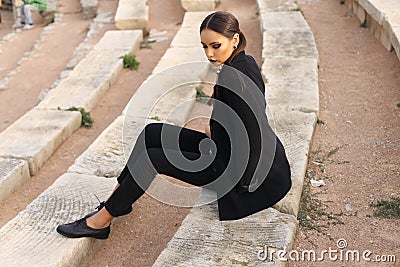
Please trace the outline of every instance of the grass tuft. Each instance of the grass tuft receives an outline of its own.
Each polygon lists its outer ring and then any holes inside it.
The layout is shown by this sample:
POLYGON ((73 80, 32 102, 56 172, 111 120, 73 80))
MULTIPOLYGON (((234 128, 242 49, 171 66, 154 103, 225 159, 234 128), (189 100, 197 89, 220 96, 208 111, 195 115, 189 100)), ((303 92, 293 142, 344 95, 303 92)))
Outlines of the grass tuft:
POLYGON ((158 121, 162 121, 161 120, 158 116, 152 116, 154 117, 150 117, 150 119, 158 121))
POLYGON ((90 112, 86 112, 84 109, 84 108, 71 107, 71 108, 66 109, 66 111, 79 111, 81 114, 82 119, 81 122, 81 126, 87 128, 91 128, 94 122, 90 115, 90 112))
POLYGON ((157 41, 155 40, 145 40, 141 42, 140 45, 140 49, 152 49, 152 46, 149 44, 154 43, 157 41))
POLYGON ((123 59, 123 66, 124 68, 128 68, 132 70, 137 70, 139 66, 140 62, 136 60, 136 56, 131 54, 126 54, 120 57, 121 58, 123 59))
POLYGON ((197 101, 204 104, 208 102, 210 98, 211 97, 207 95, 203 90, 203 86, 197 86, 196 89, 196 101, 197 101))
POLYGON ((317 124, 320 125, 325 125, 325 122, 322 120, 318 118, 317 120, 317 124))
POLYGON ((395 198, 391 197, 389 201, 383 200, 378 200, 377 202, 373 203, 370 204, 371 207, 375 208, 373 215, 376 217, 389 218, 391 219, 400 218, 400 197, 395 198))

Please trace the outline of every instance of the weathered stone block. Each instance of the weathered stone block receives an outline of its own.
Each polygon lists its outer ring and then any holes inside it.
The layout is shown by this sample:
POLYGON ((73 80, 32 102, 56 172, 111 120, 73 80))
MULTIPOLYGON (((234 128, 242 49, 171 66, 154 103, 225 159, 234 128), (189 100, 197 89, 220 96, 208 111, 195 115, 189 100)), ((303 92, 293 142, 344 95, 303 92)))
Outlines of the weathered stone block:
POLYGON ((263 59, 270 58, 298 59, 301 58, 312 58, 318 61, 318 52, 316 47, 314 38, 311 31, 307 29, 298 29, 290 30, 286 29, 278 30, 272 29, 264 31, 263 38, 263 51, 262 53, 263 59))
MULTIPOLYGON (((189 72, 190 71, 185 71, 185 73, 192 73, 192 76, 198 77, 198 75, 205 75, 209 68, 209 63, 206 57, 202 48, 199 46, 197 47, 180 47, 168 48, 153 71, 153 74, 155 74, 163 72, 167 69, 173 67, 177 67, 176 70, 180 69, 186 65, 185 69, 193 66, 200 69, 199 70, 193 69, 189 72), (190 63, 195 63, 198 62, 204 62, 201 66, 201 64, 196 65, 190 63)), ((180 72, 177 72, 173 75, 178 76, 180 72)))
POLYGON ((302 12, 293 11, 289 12, 264 12, 260 14, 261 26, 262 31, 273 29, 289 29, 287 30, 296 29, 305 29, 309 30, 309 26, 301 13, 302 12))
POLYGON ((73 173, 77 173, 107 177, 117 177, 122 170, 126 162, 130 152, 140 133, 146 124, 157 121, 147 119, 136 119, 132 121, 125 118, 125 116, 120 116, 109 126, 104 130, 101 134, 89 147, 83 154, 76 159, 74 164, 68 169, 68 172, 73 173))
POLYGON ((146 0, 120 0, 118 6, 116 13, 115 18, 116 27, 121 30, 132 30, 137 29, 141 30, 145 33, 147 32, 148 18, 148 7, 146 4, 146 0))
POLYGON ((257 0, 258 5, 260 12, 260 13, 269 12, 294 11, 295 11, 299 9, 297 5, 295 0, 257 0))
POLYGON ((71 75, 60 82, 57 87, 49 91, 48 95, 46 97, 38 106, 39 109, 57 109, 59 108, 64 110, 73 107, 80 107, 88 111, 92 110, 101 99, 110 86, 110 81, 104 76, 94 76, 76 77, 71 75))
POLYGON ((2 159, 0 157, 0 202, 4 200, 8 197, 21 185, 25 182, 30 179, 29 167, 27 162, 23 160, 15 159, 6 159, 8 158, 2 159))
POLYGON ((103 80, 108 80, 111 84, 115 82, 119 74, 123 67, 123 62, 120 57, 126 53, 121 50, 114 50, 101 49, 97 50, 92 50, 73 70, 70 75, 71 76, 81 77, 92 76, 103 76, 103 80))
POLYGON ((203 11, 209 11, 214 10, 215 4, 214 0, 181 0, 181 4, 184 9, 188 12, 203 11))
POLYGON ((240 220, 232 221, 219 221, 217 207, 215 201, 214 203, 192 209, 170 242, 155 262, 153 266, 234 266, 238 265, 255 266, 286 266, 285 262, 276 261, 276 263, 259 260, 258 255, 266 246, 277 250, 282 249, 289 250, 292 245, 297 224, 296 218, 288 214, 283 214, 271 208, 257 213, 240 220))
POLYGON ((268 81, 266 93, 266 98, 269 105, 273 110, 284 110, 288 111, 295 110, 305 112, 314 112, 318 114, 319 110, 319 99, 318 72, 317 61, 311 58, 297 59, 285 59, 266 59, 263 64, 262 68, 262 72, 268 81))
POLYGON ((94 50, 124 50, 120 52, 130 53, 135 51, 139 49, 140 43, 143 39, 143 35, 142 31, 138 30, 112 30, 110 31, 106 31, 100 41, 95 45, 94 50))
POLYGON ((148 118, 157 117, 163 121, 168 121, 178 125, 183 125, 187 118, 194 103, 194 97, 196 92, 195 88, 201 80, 201 79, 194 76, 186 76, 181 73, 179 77, 175 75, 165 74, 167 75, 158 74, 150 76, 141 86, 136 92, 125 109, 123 113, 135 118, 148 118))
POLYGON ((97 14, 98 0, 80 0, 81 5, 83 9, 83 18, 86 19, 91 19, 95 18, 97 14))
POLYGON ((77 112, 54 110, 46 110, 32 109, 0 134, 0 157, 7 158, 16 158, 26 160, 29 164, 30 174, 35 175, 39 169, 53 153, 74 131, 80 127, 81 123, 81 114, 77 112))
POLYGON ((0 229, 0 238, 2 241, 0 245, 0 261, 3 266, 81 266, 80 262, 92 252, 93 248, 99 245, 98 241, 88 238, 72 239, 66 238, 57 233, 55 229, 59 224, 69 222, 81 218, 86 214, 94 209, 98 203, 95 194, 101 199, 105 199, 113 189, 116 183, 116 179, 107 179, 100 177, 76 174, 64 174, 52 185, 41 194, 24 210, 0 229))
POLYGON ((185 28, 187 27, 192 28, 198 32, 200 32, 199 31, 201 24, 205 17, 212 13, 211 11, 199 11, 197 12, 187 12, 185 13, 181 27, 181 28, 185 28))
POLYGON ((297 112, 273 111, 276 133, 284 145, 291 166, 292 180, 292 187, 288 194, 279 202, 273 207, 282 212, 292 214, 297 218, 306 170, 307 168, 308 156, 314 131, 316 120, 316 114, 312 113, 297 112))
POLYGON ((183 48, 190 47, 202 48, 199 32, 199 30, 194 28, 195 27, 182 27, 177 33, 171 43, 170 47, 175 47, 173 48, 180 47, 185 47, 183 48))

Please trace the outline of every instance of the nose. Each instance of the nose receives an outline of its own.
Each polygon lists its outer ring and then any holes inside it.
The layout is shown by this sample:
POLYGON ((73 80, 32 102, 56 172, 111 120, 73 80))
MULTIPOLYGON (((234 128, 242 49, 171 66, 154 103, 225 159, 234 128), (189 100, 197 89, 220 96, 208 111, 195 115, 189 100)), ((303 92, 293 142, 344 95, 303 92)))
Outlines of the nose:
POLYGON ((205 53, 208 59, 212 59, 213 55, 213 51, 212 53, 211 49, 206 49, 205 53))

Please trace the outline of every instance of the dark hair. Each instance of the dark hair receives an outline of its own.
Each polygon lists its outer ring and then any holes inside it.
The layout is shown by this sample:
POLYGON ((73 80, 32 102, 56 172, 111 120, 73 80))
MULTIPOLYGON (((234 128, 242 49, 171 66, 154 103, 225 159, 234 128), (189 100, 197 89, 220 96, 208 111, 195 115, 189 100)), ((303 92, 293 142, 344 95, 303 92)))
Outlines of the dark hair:
POLYGON ((218 33, 230 39, 237 33, 239 34, 239 43, 236 48, 226 62, 229 66, 232 59, 238 54, 245 49, 246 45, 246 39, 244 35, 240 30, 239 25, 238 19, 229 12, 221 11, 217 11, 207 16, 203 21, 200 27, 200 33, 205 29, 209 29, 218 33))

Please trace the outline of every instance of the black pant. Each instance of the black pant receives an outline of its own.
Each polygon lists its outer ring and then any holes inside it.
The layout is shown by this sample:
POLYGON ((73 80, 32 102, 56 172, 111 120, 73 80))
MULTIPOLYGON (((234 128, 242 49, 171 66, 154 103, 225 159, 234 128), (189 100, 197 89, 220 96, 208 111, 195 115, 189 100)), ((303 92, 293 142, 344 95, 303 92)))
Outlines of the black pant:
POLYGON ((159 123, 154 123, 146 126, 137 139, 129 159, 125 167, 118 178, 119 186, 105 203, 105 207, 110 214, 115 217, 119 216, 125 212, 145 191, 150 185, 157 173, 167 175, 196 186, 203 186, 208 184, 214 180, 216 175, 211 163, 213 159, 212 154, 212 141, 204 133, 172 125, 159 123))

